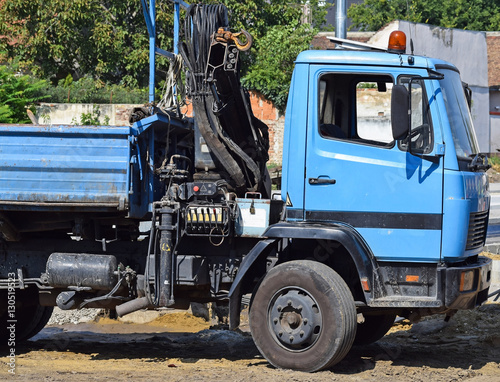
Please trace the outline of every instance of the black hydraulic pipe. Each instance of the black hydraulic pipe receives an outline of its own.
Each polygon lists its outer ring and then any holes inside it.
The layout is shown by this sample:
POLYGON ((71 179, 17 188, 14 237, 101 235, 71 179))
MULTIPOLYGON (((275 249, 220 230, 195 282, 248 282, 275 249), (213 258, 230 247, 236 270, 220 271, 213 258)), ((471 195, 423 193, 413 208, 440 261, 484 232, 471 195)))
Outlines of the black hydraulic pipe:
POLYGON ((121 317, 129 313, 142 309, 146 309, 152 307, 148 297, 142 297, 127 302, 117 306, 115 308, 118 316, 121 317))
POLYGON ((159 268, 160 266, 159 279, 160 283, 159 288, 159 306, 171 306, 174 302, 172 297, 173 285, 172 275, 173 257, 173 229, 175 228, 173 225, 173 210, 163 210, 161 217, 161 224, 160 228, 161 232, 160 237, 160 261, 159 268))

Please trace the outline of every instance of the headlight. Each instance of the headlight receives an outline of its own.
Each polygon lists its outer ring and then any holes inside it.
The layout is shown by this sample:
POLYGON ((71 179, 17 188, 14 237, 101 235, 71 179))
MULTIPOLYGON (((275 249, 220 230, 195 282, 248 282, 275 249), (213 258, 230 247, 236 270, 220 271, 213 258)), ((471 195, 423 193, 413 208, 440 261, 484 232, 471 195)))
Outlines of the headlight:
POLYGON ((460 292, 472 290, 474 285, 474 272, 475 271, 471 270, 469 271, 465 271, 461 273, 460 288, 460 292))

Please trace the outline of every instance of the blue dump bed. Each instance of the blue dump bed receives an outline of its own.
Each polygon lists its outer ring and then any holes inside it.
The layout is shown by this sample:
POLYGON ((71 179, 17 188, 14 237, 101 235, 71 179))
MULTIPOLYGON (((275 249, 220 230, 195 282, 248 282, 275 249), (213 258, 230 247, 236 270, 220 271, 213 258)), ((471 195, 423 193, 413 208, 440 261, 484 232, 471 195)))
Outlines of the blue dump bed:
POLYGON ((9 125, 0 125, 0 209, 30 209, 43 206, 48 207, 62 206, 85 209, 85 207, 127 210, 129 205, 131 142, 131 128, 111 126, 65 126, 9 125))

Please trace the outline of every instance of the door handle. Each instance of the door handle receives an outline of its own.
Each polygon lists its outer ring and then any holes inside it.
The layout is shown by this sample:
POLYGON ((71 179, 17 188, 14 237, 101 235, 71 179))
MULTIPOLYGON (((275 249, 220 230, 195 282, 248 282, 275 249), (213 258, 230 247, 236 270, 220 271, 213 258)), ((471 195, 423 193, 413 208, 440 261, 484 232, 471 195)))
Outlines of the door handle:
POLYGON ((308 181, 310 185, 314 185, 331 184, 335 184, 336 182, 336 180, 335 179, 325 178, 309 178, 308 181))

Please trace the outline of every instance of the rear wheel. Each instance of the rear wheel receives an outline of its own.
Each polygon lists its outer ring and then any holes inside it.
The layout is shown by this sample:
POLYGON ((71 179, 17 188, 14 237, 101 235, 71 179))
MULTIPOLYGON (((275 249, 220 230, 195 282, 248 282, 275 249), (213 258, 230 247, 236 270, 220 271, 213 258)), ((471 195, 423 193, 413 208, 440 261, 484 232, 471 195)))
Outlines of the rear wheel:
POLYGON ((354 342, 355 345, 367 345, 375 342, 382 338, 389 330, 394 323, 396 316, 395 314, 383 314, 381 315, 364 315, 364 322, 357 325, 357 331, 356 336, 354 342))
POLYGON ((250 328, 256 345, 263 356, 275 367, 312 372, 327 368, 341 361, 350 350, 356 333, 356 310, 351 292, 341 277, 326 265, 312 261, 303 260, 289 262, 276 266, 265 277, 254 295, 250 311, 250 328))
MULTIPOLYGON (((15 310, 10 311, 6 310, 2 311, 0 318, 0 338, 5 345, 7 339, 12 338, 17 342, 29 339, 42 330, 49 320, 53 311, 53 307, 47 307, 39 305, 38 289, 32 287, 25 290, 16 289, 15 294, 15 310), (12 324, 16 328, 11 331, 7 328, 12 324)), ((7 301, 7 291, 3 290, 1 295, 2 301, 7 301)))

